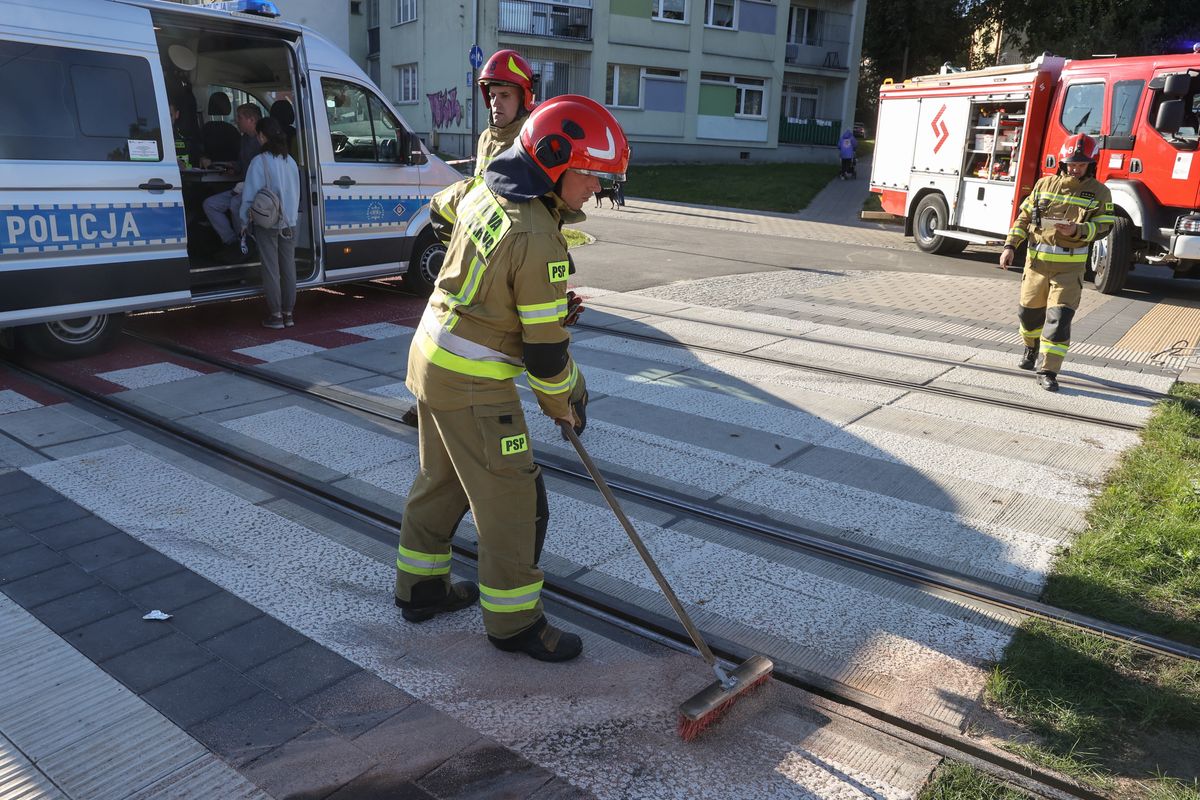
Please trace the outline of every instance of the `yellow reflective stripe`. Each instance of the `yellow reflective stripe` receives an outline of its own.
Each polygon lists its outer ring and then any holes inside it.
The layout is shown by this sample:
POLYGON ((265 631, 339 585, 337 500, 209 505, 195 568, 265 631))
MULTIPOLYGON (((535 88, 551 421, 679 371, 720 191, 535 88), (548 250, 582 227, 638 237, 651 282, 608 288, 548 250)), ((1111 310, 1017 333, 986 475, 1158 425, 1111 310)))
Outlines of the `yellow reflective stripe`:
POLYGON ((1099 225, 1116 223, 1115 222, 1117 218, 1115 215, 1105 214, 1100 215, 1095 215, 1091 218, 1091 222, 1099 225))
POLYGON ((447 297, 447 305, 452 309, 460 305, 470 304, 479 288, 487 264, 476 256, 472 260, 463 284, 458 293, 447 297))
POLYGON ((571 391, 577 382, 578 370, 573 362, 568 376, 564 380, 557 382, 547 382, 536 378, 532 375, 527 373, 526 377, 530 387, 545 394, 561 394, 571 391))
POLYGON ((1059 202, 1071 205, 1087 208, 1091 207, 1095 201, 1076 197, 1072 195, 1064 195, 1044 193, 1039 193, 1038 198, 1048 200, 1052 202, 1059 202))
POLYGON ((1063 254, 1047 253, 1035 250, 1034 254, 1037 260, 1056 263, 1083 263, 1087 261, 1088 257, 1088 253, 1076 254, 1063 254))
POLYGON ((544 581, 540 581, 521 587, 506 590, 489 587, 481 583, 479 585, 481 607, 491 611, 501 613, 510 613, 532 609, 537 606, 544 581))
POLYGON ((439 347, 422 329, 418 329, 415 340, 420 351, 432 363, 443 368, 460 374, 496 380, 505 380, 514 378, 524 371, 522 367, 495 361, 480 361, 464 358, 439 347))
POLYGON ((493 252, 500 241, 507 233, 511 227, 511 220, 494 196, 484 183, 481 182, 468 193, 459 206, 460 219, 479 254, 485 260, 493 252))
POLYGON ((1040 352, 1064 356, 1067 354, 1070 344, 1069 342, 1065 343, 1061 343, 1051 342, 1043 338, 1040 343, 1040 352))
POLYGON ((400 545, 396 565, 399 570, 412 574, 424 576, 449 574, 451 555, 449 551, 444 554, 432 554, 411 550, 400 545))
POLYGON ((529 325, 556 322, 566 316, 567 304, 566 297, 552 302, 529 305, 517 305, 518 317, 523 324, 529 325))
POLYGON ((1094 238, 1098 229, 1094 222, 1086 222, 1081 224, 1081 226, 1084 232, 1082 238, 1089 240, 1094 238))
POLYGON ((1020 335, 1024 338, 1039 338, 1044 328, 1032 329, 1027 330, 1022 327, 1019 329, 1020 335))
POLYGON ((1010 237, 1015 237, 1019 239, 1023 239, 1027 237, 1027 233, 1022 227, 1015 226, 1010 229, 1009 234, 1010 237))

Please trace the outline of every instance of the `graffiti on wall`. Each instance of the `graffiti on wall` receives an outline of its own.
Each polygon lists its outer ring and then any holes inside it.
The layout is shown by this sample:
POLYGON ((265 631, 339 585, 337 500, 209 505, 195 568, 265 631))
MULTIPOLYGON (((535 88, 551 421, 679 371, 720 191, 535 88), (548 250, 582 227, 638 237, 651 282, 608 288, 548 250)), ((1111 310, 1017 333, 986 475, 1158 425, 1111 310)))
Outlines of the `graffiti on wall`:
POLYGON ((457 87, 426 94, 430 105, 433 128, 442 128, 462 123, 464 115, 464 108, 457 98, 457 87))

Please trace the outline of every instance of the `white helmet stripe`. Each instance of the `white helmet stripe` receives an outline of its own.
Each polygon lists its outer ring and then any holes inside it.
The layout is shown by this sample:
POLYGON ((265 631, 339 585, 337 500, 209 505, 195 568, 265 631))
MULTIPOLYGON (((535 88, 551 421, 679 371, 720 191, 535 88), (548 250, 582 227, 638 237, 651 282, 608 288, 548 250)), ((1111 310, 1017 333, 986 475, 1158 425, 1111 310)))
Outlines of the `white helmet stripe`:
POLYGON ((608 145, 606 150, 601 150, 588 146, 586 150, 588 154, 594 157, 604 159, 611 159, 616 155, 614 139, 610 129, 606 126, 605 130, 607 138, 608 145))

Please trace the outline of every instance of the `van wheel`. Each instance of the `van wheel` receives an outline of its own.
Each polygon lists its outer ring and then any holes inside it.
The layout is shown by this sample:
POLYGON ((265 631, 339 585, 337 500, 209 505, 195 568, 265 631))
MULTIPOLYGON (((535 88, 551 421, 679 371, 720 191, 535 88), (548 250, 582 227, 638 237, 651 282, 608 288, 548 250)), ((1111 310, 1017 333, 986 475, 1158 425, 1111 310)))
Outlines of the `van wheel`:
POLYGON ((1129 220, 1118 216, 1106 236, 1093 242, 1089 254, 1089 265, 1094 272, 1094 283, 1098 291, 1104 294, 1116 294, 1122 290, 1133 261, 1131 224, 1129 220))
POLYGON ((85 357, 106 351, 121 332, 124 314, 119 313, 54 321, 17 328, 17 337, 21 346, 38 355, 49 359, 62 360, 85 357))
POLYGON ((446 255, 446 247, 430 231, 426 231, 419 239, 404 279, 406 287, 409 291, 422 296, 429 296, 432 292, 446 255))
POLYGON ((966 241, 935 234, 934 230, 947 228, 949 221, 948 208, 942 195, 934 193, 925 196, 918 204, 914 213, 913 228, 913 235, 918 248, 927 253, 951 255, 962 252, 966 245, 966 241))

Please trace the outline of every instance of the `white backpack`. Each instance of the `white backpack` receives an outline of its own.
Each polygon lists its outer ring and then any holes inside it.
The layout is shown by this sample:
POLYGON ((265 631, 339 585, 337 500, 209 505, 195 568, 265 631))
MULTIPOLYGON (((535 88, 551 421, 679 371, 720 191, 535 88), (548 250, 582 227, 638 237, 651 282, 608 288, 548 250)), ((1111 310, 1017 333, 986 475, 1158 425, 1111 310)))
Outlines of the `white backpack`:
MULTIPOLYGON (((250 212, 250 216, 256 227, 273 229, 278 228, 283 219, 281 199, 278 194, 271 186, 271 170, 268 162, 264 162, 267 185, 259 189, 252 201, 250 212)), ((268 159, 274 157, 268 155, 268 159)))

